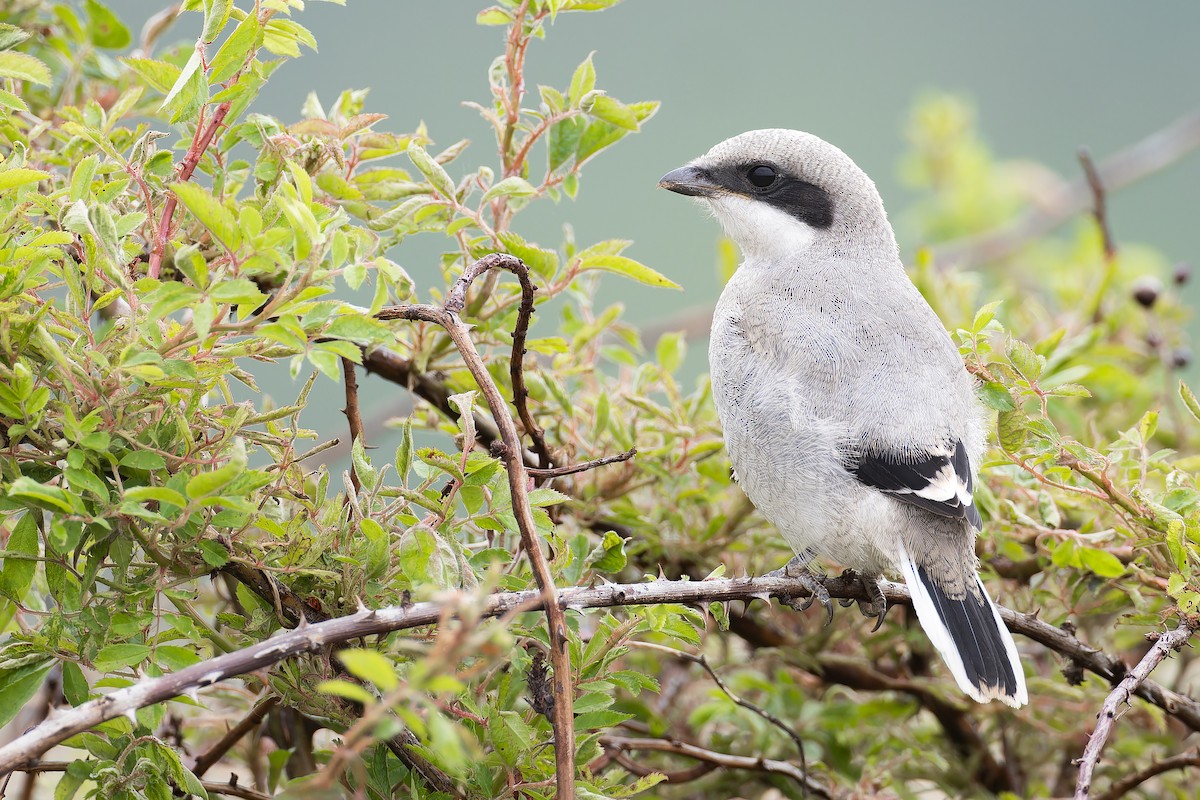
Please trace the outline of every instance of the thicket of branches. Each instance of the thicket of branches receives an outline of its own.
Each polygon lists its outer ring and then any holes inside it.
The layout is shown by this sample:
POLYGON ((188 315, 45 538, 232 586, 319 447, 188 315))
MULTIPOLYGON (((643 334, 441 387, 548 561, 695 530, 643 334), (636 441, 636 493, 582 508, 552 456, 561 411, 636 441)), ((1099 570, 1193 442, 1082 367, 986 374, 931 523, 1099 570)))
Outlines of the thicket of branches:
MULTIPOLYGON (((590 56, 555 87, 525 85, 524 64, 560 13, 602 10, 617 0, 504 0, 477 18, 497 31, 497 57, 480 88, 446 87, 473 99, 495 144, 433 146, 440 131, 391 132, 362 89, 307 101, 295 120, 256 114, 254 101, 277 67, 316 45, 297 0, 189 0, 151 18, 138 38, 99 1, 74 6, 0 2, 0 241, 0 538, 0 723, 8 723, 0 764, 9 791, 116 800, 180 796, 432 798, 804 797, 1192 796, 1200 754, 1185 740, 1200 729, 1191 634, 1200 622, 1200 405, 1176 374, 1188 361, 1178 289, 1189 273, 1153 249, 1113 240, 1105 195, 1200 144, 1200 117, 1190 116, 1107 161, 1083 155, 1077 180, 991 158, 961 100, 930 97, 914 109, 905 174, 922 195, 909 220, 923 233, 913 277, 952 332, 998 424, 978 491, 984 576, 1023 652, 1032 703, 1020 711, 964 700, 909 615, 903 586, 884 586, 896 609, 877 633, 850 611, 831 624, 769 601, 806 595, 790 580, 738 578, 778 568, 790 554, 731 481, 706 381, 678 377, 689 336, 640 330, 593 300, 599 280, 635 280, 656 292, 674 284, 626 255, 627 241, 533 243, 520 236, 520 212, 534 202, 571 202, 594 159, 651 120, 657 102, 623 102, 601 91, 590 56), (407 389, 416 400, 394 456, 374 449, 359 412, 358 381, 365 371, 407 389), (343 474, 317 466, 328 447, 298 421, 316 380, 342 384, 353 467, 343 474), (437 285, 415 285, 399 262, 416 235, 446 241, 437 285), (289 365, 296 400, 280 407, 265 401, 254 372, 262 361, 289 365), (171 43, 175 14, 203 15, 200 39, 171 43)), ((858 597, 857 582, 830 580, 834 597, 858 597)))

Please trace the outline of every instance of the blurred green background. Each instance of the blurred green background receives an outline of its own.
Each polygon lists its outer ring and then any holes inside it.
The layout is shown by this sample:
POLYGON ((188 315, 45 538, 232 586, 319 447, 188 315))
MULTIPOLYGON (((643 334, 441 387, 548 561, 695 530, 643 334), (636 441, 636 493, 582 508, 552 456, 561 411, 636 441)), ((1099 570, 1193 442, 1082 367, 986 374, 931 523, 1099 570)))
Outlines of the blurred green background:
MULTIPOLYGON (((1067 178, 1078 176, 1077 147, 1087 145, 1099 160, 1200 106, 1196 43, 1200 30, 1200 3, 1132 4, 1107 0, 962 4, 944 0, 865 4, 698 0, 629 0, 603 14, 561 14, 545 40, 532 44, 527 59, 529 81, 565 87, 575 66, 593 49, 599 84, 622 101, 661 99, 663 107, 642 133, 629 137, 584 170, 578 201, 535 204, 517 220, 517 231, 544 246, 558 246, 568 220, 581 244, 609 238, 634 239, 630 254, 685 286, 684 293, 665 292, 614 278, 605 281, 600 300, 625 302, 634 323, 658 323, 688 308, 711 305, 720 289, 714 248, 719 228, 689 203, 655 188, 657 177, 733 134, 756 127, 792 127, 811 131, 844 148, 876 181, 895 222, 906 259, 919 244, 904 212, 914 200, 899 178, 905 125, 914 101, 929 91, 951 91, 975 103, 984 137, 998 158, 1039 161, 1067 178)), ((496 163, 491 130, 462 100, 488 103, 486 69, 503 48, 501 28, 478 27, 473 20, 484 3, 350 0, 346 7, 312 1, 296 18, 314 32, 321 48, 277 72, 256 109, 294 123, 307 92, 315 91, 327 107, 344 88, 371 88, 367 110, 389 114, 383 129, 411 130, 423 119, 441 147, 465 137, 475 142, 461 159, 464 164, 496 163)), ((1195 261, 1200 247, 1200 156, 1193 154, 1172 167, 1110 198, 1110 219, 1118 242, 1147 242, 1175 261, 1195 261)), ((448 243, 432 236, 408 240, 395 255, 423 292, 442 283, 434 258, 448 243)), ((364 385, 368 416, 377 417, 403 393, 373 377, 364 385)), ((161 5, 147 0, 113 0, 110 4, 135 30, 161 5)), ((188 14, 162 40, 164 44, 194 36, 200 15, 188 14)), ((326 436, 344 432, 340 414, 306 420, 326 436)), ((336 387, 321 385, 332 407, 340 401, 336 387)), ((702 363, 703 347, 697 344, 688 363, 702 363)), ((284 400, 294 390, 282 386, 271 394, 284 400)))

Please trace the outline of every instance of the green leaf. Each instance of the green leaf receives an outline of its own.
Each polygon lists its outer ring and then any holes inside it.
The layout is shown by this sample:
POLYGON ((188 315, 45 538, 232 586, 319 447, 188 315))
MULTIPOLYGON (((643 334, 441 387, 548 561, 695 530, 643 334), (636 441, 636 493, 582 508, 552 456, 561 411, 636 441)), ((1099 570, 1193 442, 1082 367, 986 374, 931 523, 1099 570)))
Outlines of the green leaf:
POLYGON ((682 289, 680 285, 670 280, 656 271, 632 259, 622 256, 612 256, 601 255, 584 258, 580 264, 579 271, 600 270, 616 273, 647 285, 665 288, 682 289))
POLYGON ((221 467, 211 471, 198 474, 187 481, 186 491, 188 498, 197 499, 211 495, 219 490, 240 474, 244 469, 243 465, 233 460, 221 467))
POLYGON ((85 6, 88 22, 87 26, 89 38, 95 46, 106 49, 122 49, 128 46, 132 40, 131 32, 112 11, 96 0, 87 0, 85 6))
MULTIPOLYGON (((201 39, 206 44, 212 43, 218 36, 228 21, 232 8, 232 0, 204 0, 204 25, 201 39)), ((246 18, 256 17, 254 13, 249 13, 246 18)))
POLYGON ((7 725, 44 684, 46 674, 55 662, 52 658, 9 668, 0 669, 0 727, 7 725))
POLYGON ((1185 406, 1194 419, 1200 422, 1200 403, 1190 388, 1182 379, 1179 383, 1179 394, 1185 406))
POLYGON ((577 107, 583 97, 595 89, 596 73, 593 62, 594 50, 577 68, 574 73, 568 91, 568 101, 572 108, 577 107))
POLYGON ((628 540, 621 537, 613 531, 609 531, 604 534, 602 541, 589 555, 586 562, 587 565, 600 572, 615 573, 624 568, 627 562, 627 556, 624 550, 624 545, 628 540))
POLYGON ((979 388, 980 397, 987 406, 998 411, 1011 411, 1015 409, 1016 405, 1009 390, 1000 382, 990 381, 982 384, 979 388))
POLYGON ((143 486, 139 487, 127 487, 122 495, 125 501, 136 503, 155 502, 168 504, 180 508, 186 506, 187 502, 183 495, 172 488, 156 486, 143 486))
POLYGON ((211 288, 209 295, 214 301, 223 304, 252 305, 256 307, 268 298, 254 282, 246 278, 224 279, 211 288))
POLYGON ((1006 353, 1013 366, 1026 378, 1030 381, 1036 381, 1040 376, 1046 362, 1045 357, 1039 355, 1026 343, 1017 339, 1009 339, 1006 348, 1006 353))
POLYGON ((228 550, 218 542, 206 539, 199 542, 199 547, 203 561, 215 570, 225 566, 230 560, 230 556, 228 550))
POLYGON ((51 73, 48 67, 40 60, 27 54, 13 51, 0 52, 0 78, 9 78, 28 81, 35 84, 46 86, 51 84, 51 73))
POLYGON ((46 507, 67 513, 74 513, 75 509, 67 493, 58 487, 40 483, 26 476, 21 476, 10 483, 7 497, 26 500, 40 507, 46 507))
POLYGON ((483 196, 481 202, 485 203, 497 197, 529 197, 537 194, 537 189, 525 179, 516 176, 512 176, 497 183, 488 189, 483 196))
POLYGON ((49 173, 39 170, 24 168, 13 168, 0 173, 0 191, 48 179, 51 177, 49 173))
POLYGON ((163 94, 167 94, 180 79, 182 72, 181 68, 170 63, 148 58, 127 57, 119 59, 152 87, 163 94))
POLYGON ((506 26, 513 22, 513 18, 511 14, 504 9, 494 6, 482 10, 476 17, 476 23, 485 26, 506 26))
POLYGON ((1001 411, 998 417, 998 437, 1001 445, 1007 452, 1017 452, 1024 444, 1028 433, 1027 418, 1020 410, 1001 411))
POLYGON ((320 681, 316 688, 319 692, 335 696, 367 706, 371 705, 376 702, 376 698, 366 689, 361 686, 342 679, 320 681))
POLYGON ((591 98, 585 98, 581 104, 581 108, 589 115, 607 122, 620 128, 630 131, 637 131, 639 127, 637 118, 630 108, 616 99, 604 94, 593 94, 591 98))
POLYGON ((92 660, 93 667, 99 672, 108 672, 142 663, 151 652, 151 648, 147 645, 128 643, 110 645, 101 649, 92 660))
POLYGON ((0 50, 7 50, 24 41, 29 38, 30 34, 22 28, 5 23, 0 23, 0 50))
POLYGON ((516 711, 502 710, 488 715, 488 732, 497 754, 508 767, 517 766, 533 746, 536 733, 516 711))
POLYGON ((176 196, 185 206, 213 235, 228 251, 235 252, 241 244, 241 231, 235 216, 205 189, 194 183, 175 182, 169 185, 176 196))
POLYGON ((250 54, 262 45, 263 33, 256 14, 247 14, 218 50, 210 62, 209 79, 210 84, 222 84, 231 78, 242 68, 250 54))
POLYGON ((204 76, 200 52, 196 50, 188 60, 160 106, 160 112, 171 111, 171 123, 188 121, 197 114, 200 108, 208 100, 208 83, 204 76))
POLYGON ((415 140, 409 144, 406 152, 410 160, 426 178, 438 193, 447 199, 455 200, 455 184, 446 171, 431 155, 415 140))
POLYGON ((389 692, 399 687, 399 680, 395 673, 395 668, 391 661, 377 651, 364 649, 348 649, 338 651, 337 656, 348 672, 361 680, 368 681, 384 692, 389 692))
POLYGON ((1119 577, 1125 573, 1125 566, 1115 555, 1103 550, 1091 548, 1080 549, 1080 554, 1084 567, 1100 577, 1111 578, 1119 577))
POLYGON ((32 584, 37 565, 36 559, 39 555, 39 539, 36 519, 41 513, 25 512, 13 526, 5 549, 9 554, 3 560, 3 565, 0 571, 0 593, 13 599, 23 602, 32 584), (19 555, 27 555, 28 559, 20 558, 19 555))

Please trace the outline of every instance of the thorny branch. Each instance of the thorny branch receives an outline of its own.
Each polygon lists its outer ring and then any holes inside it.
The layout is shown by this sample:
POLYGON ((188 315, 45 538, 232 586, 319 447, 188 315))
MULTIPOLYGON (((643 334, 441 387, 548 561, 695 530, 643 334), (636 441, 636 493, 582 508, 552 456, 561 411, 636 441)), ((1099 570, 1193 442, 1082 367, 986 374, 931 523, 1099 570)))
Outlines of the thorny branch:
MULTIPOLYGON (((143 681, 65 711, 40 724, 0 749, 0 776, 20 768, 65 739, 127 713, 307 653, 311 653, 358 638, 436 624, 443 618, 454 618, 453 609, 460 603, 477 603, 476 617, 496 617, 515 611, 544 611, 544 594, 540 589, 520 592, 498 593, 481 598, 466 594, 447 594, 443 600, 359 611, 343 617, 289 631, 246 649, 229 653, 163 677, 143 681)), ((777 577, 667 581, 557 589, 558 611, 670 603, 695 604, 741 600, 809 597, 809 591, 796 579, 777 577)), ((1119 661, 1036 617, 1000 607, 1000 615, 1009 629, 1041 644, 1109 681, 1124 673, 1119 661)), ((1129 687, 1129 691, 1159 707, 1191 729, 1200 732, 1200 701, 1167 689, 1144 677, 1129 687)), ((824 585, 833 599, 869 599, 857 578, 828 578, 824 585)), ((884 581, 880 587, 888 603, 910 605, 910 597, 905 585, 884 581)))
POLYGON ((536 478, 546 479, 566 476, 592 470, 599 467, 631 460, 637 453, 637 449, 633 448, 622 453, 585 462, 579 464, 549 469, 528 468, 528 473, 536 478))
POLYGON ((675 740, 655 738, 635 738, 609 735, 601 737, 600 743, 606 750, 625 751, 647 750, 670 753, 710 763, 719 767, 762 772, 788 777, 795 781, 806 791, 814 796, 828 800, 834 796, 829 787, 816 781, 801 768, 789 762, 750 756, 741 756, 721 753, 692 744, 675 740))
POLYGON ((521 441, 509 409, 470 337, 468 327, 457 314, 465 307, 467 291, 476 278, 492 269, 504 269, 516 274, 522 283, 523 298, 533 296, 526 266, 512 255, 490 254, 468 267, 450 290, 443 307, 420 305, 397 306, 382 310, 377 316, 381 319, 404 319, 437 323, 447 331, 484 395, 501 435, 514 515, 538 585, 549 628, 550 658, 553 669, 554 711, 552 721, 556 767, 557 798, 569 800, 574 797, 574 767, 575 743, 573 710, 574 694, 566 620, 533 517, 529 497, 529 478, 524 462, 521 441))
MULTIPOLYGON (((342 356, 341 361, 343 370, 345 390, 345 406, 343 410, 347 418, 350 431, 350 440, 352 447, 355 441, 360 441, 365 448, 365 441, 363 437, 363 425, 358 402, 358 386, 354 362, 342 356)), ((352 465, 350 471, 350 480, 356 494, 361 491, 361 483, 356 468, 352 465)))
POLYGON ((1087 800, 1090 796, 1092 775, 1114 726, 1122 704, 1128 704, 1131 697, 1146 680, 1150 674, 1171 652, 1184 646, 1194 633, 1194 627, 1186 620, 1173 630, 1159 636, 1155 644, 1143 658, 1113 690, 1106 699, 1098 716, 1098 722, 1089 739, 1079 764, 1079 773, 1076 785, 1075 800, 1087 800))
POLYGON ((1159 775, 1172 770, 1193 767, 1200 767, 1200 748, 1193 748, 1192 750, 1169 757, 1154 763, 1113 783, 1106 792, 1098 796, 1095 800, 1117 800, 1147 781, 1159 775))
POLYGON ((278 698, 272 695, 262 700, 236 725, 228 731, 213 745, 196 759, 192 772, 199 779, 230 750, 240 740, 258 726, 267 715, 278 704, 278 698))

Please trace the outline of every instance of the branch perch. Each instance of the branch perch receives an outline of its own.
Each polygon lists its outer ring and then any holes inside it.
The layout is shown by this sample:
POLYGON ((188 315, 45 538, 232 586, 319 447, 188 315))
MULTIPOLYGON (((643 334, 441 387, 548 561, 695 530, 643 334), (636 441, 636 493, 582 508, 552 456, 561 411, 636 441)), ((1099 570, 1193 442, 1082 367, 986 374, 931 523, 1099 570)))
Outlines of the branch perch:
POLYGON ((1080 762, 1075 794, 1075 800, 1087 800, 1090 796, 1092 775, 1114 726, 1121 706, 1128 703, 1132 695, 1146 682, 1149 675, 1171 652, 1185 645, 1194 632, 1194 628, 1185 621, 1172 631, 1162 634, 1152 648, 1107 697, 1098 716, 1098 722, 1089 739, 1080 762))
MULTIPOLYGON (((373 610, 365 608, 354 614, 288 631, 244 650, 229 653, 163 677, 142 681, 53 716, 0 749, 0 777, 29 763, 54 746, 105 721, 270 665, 300 654, 311 653, 358 638, 437 624, 452 606, 465 601, 479 605, 478 617, 496 617, 515 611, 543 611, 544 595, 540 589, 478 596, 448 591, 441 600, 373 610)), ((567 588, 556 591, 558 611, 669 603, 692 604, 741 600, 808 597, 810 593, 798 580, 778 576, 694 581, 668 581, 567 588)), ((1120 661, 1087 645, 1070 634, 1031 616, 1000 607, 1000 615, 1010 630, 1030 638, 1100 676, 1114 681, 1120 661)), ((1194 731, 1200 731, 1200 702, 1144 679, 1129 691, 1166 711, 1194 731)), ((833 599, 870 600, 858 579, 827 578, 825 587, 833 599)), ((884 581, 880 588, 889 603, 911 605, 909 593, 905 585, 884 581)))

